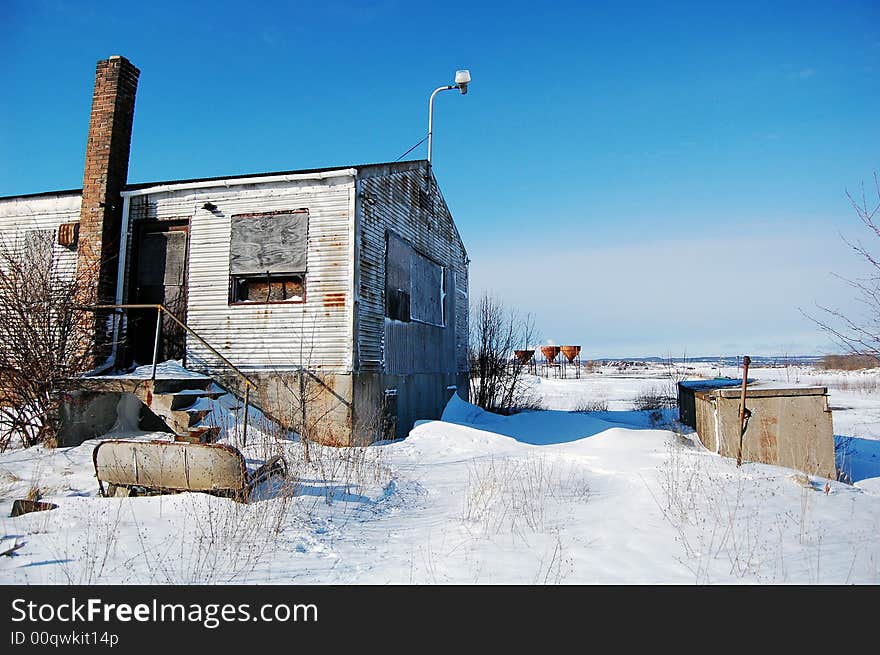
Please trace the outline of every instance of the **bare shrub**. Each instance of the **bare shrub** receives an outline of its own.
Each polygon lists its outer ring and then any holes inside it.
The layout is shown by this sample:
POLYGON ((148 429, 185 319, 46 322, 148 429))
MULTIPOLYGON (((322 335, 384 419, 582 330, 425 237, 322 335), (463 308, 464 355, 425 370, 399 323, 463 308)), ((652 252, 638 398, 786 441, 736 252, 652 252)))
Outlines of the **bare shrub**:
POLYGON ((578 402, 578 403, 572 411, 578 413, 604 412, 608 412, 608 401, 604 398, 597 398, 593 399, 585 399, 578 402))
POLYGON ((816 366, 823 370, 830 370, 849 371, 869 369, 880 367, 880 359, 874 356, 867 354, 850 353, 841 355, 827 355, 817 362, 816 366))
MULTIPOLYGON (((684 555, 679 561, 693 573, 697 583, 717 582, 716 576, 732 576, 738 579, 782 583, 805 579, 811 583, 822 582, 821 558, 823 541, 834 527, 811 510, 825 488, 825 481, 800 473, 778 478, 780 486, 756 483, 756 479, 768 482, 756 469, 736 468, 726 459, 712 457, 696 449, 683 447, 677 439, 668 442, 668 456, 660 468, 659 485, 662 493, 654 498, 683 547, 684 555), (785 490, 785 484, 798 484, 797 495, 785 490), (780 491, 787 504, 779 504, 780 491)), ((845 538, 835 538, 835 547, 846 557, 852 556, 853 565, 859 556, 867 535, 847 532, 845 538)), ((852 575, 852 567, 845 581, 852 575)))
POLYGON ((470 332, 469 337, 470 391, 471 402, 488 411, 503 414, 508 414, 527 409, 540 409, 541 405, 525 378, 528 371, 527 365, 514 357, 514 349, 525 349, 537 340, 537 333, 531 317, 505 308, 501 301, 485 293, 471 310, 470 332))
MULTIPOLYGON (((821 320, 803 312, 835 341, 859 358, 872 358, 875 366, 880 366, 880 285, 880 255, 860 241, 853 242, 843 239, 866 266, 867 272, 864 278, 849 279, 838 276, 854 290, 863 312, 859 315, 847 314, 837 309, 818 305, 824 316, 821 320)), ((877 220, 880 215, 880 179, 875 171, 873 176, 874 188, 872 200, 868 200, 863 183, 858 197, 847 191, 846 196, 861 222, 872 239, 880 239, 880 225, 877 220)))
POLYGON ((531 387, 526 387, 521 393, 517 402, 507 410, 506 414, 514 414, 527 411, 541 411, 545 409, 543 401, 541 397, 537 395, 531 387))
POLYGON ((708 460, 699 452, 684 448, 677 442, 669 442, 669 456, 662 466, 660 484, 663 494, 662 500, 656 499, 666 518, 675 529, 687 557, 682 561, 693 573, 697 583, 710 583, 715 565, 737 578, 772 576, 774 580, 779 573, 776 566, 781 555, 781 544, 774 540, 776 534, 765 521, 771 521, 777 527, 784 523, 785 516, 762 517, 760 499, 755 498, 747 476, 741 469, 729 470, 717 462, 708 460))
POLYGON ((555 523, 548 514, 548 505, 550 500, 586 501, 591 491, 581 470, 574 467, 566 467, 561 463, 543 458, 533 458, 522 460, 489 457, 472 463, 469 469, 462 518, 466 525, 476 526, 484 536, 503 533, 544 532, 554 527, 555 523))
MULTIPOLYGON (((135 521, 136 534, 140 545, 139 566, 145 567, 150 582, 165 584, 225 584, 239 582, 249 579, 258 567, 269 564, 278 548, 287 518, 289 502, 293 495, 285 485, 271 498, 247 504, 196 494, 183 494, 175 498, 176 504, 190 502, 191 506, 185 507, 187 519, 175 534, 158 537, 135 521)), ((131 503, 132 516, 136 518, 136 506, 131 503)))
POLYGON ((43 496, 43 492, 41 487, 35 483, 30 486, 27 492, 26 497, 25 495, 26 500, 35 502, 40 500, 43 496))
POLYGON ((658 410, 672 408, 677 406, 677 397, 670 395, 669 390, 658 386, 653 386, 641 390, 635 397, 633 401, 633 406, 635 410, 644 411, 658 410))
MULTIPOLYGON (((120 532, 123 504, 118 502, 110 508, 104 507, 90 506, 83 519, 84 530, 71 534, 68 530, 52 533, 47 540, 47 546, 59 565, 61 572, 68 584, 75 585, 87 585, 105 583, 112 579, 116 570, 128 571, 126 563, 114 562, 119 554, 117 548, 120 532)), ((47 519, 55 512, 45 512, 47 519)))
POLYGON ((369 489, 375 486, 385 487, 392 481, 392 471, 385 458, 385 450, 377 447, 350 447, 342 448, 320 444, 313 444, 312 457, 313 470, 317 473, 316 482, 321 486, 320 490, 327 505, 332 505, 336 500, 366 497, 369 489))
POLYGON ((827 379, 819 378, 816 383, 827 388, 848 392, 852 392, 866 394, 872 394, 880 391, 880 376, 876 375, 857 375, 859 376, 834 377, 827 379))
POLYGON ((538 569, 532 581, 532 584, 561 584, 563 580, 572 567, 573 563, 572 559, 566 556, 566 550, 561 538, 560 529, 555 529, 554 534, 555 538, 552 550, 549 555, 549 562, 547 556, 542 557, 539 563, 538 569), (546 568, 544 562, 547 561, 546 568))
POLYGON ((78 299, 87 285, 88 271, 74 271, 70 262, 63 259, 54 245, 54 232, 30 231, 0 242, 0 451, 5 450, 15 438, 25 447, 42 443, 56 445, 60 424, 60 408, 66 391, 71 389, 73 380, 91 367, 93 318, 76 309, 78 299))

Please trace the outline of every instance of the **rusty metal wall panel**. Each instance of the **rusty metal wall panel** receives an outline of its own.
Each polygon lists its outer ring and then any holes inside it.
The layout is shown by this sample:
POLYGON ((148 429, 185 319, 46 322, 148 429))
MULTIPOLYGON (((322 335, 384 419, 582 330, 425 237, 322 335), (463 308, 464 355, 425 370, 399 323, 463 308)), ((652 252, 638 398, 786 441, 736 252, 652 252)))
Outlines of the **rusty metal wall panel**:
MULTIPOLYGON (((14 234, 29 231, 40 231, 51 232, 56 236, 60 225, 79 221, 81 200, 81 194, 76 194, 25 198, 12 198, 0 200, 0 238, 14 241, 14 234)), ((63 279, 73 279, 76 271, 77 249, 63 246, 55 240, 53 251, 57 274, 63 279)))
MULTIPOLYGON (((445 299, 446 313, 450 323, 447 327, 443 327, 415 321, 407 322, 385 320, 385 341, 389 346, 386 351, 385 372, 394 375, 407 375, 415 373, 456 373, 455 344, 455 333, 454 329, 456 308, 451 296, 447 295, 445 299)), ((447 271, 447 286, 451 286, 452 271, 447 271)))
POLYGON ((468 279, 466 253, 445 202, 432 176, 425 180, 425 165, 413 166, 408 170, 383 169, 371 175, 361 168, 360 243, 359 307, 357 344, 361 370, 395 370, 400 373, 418 372, 414 370, 400 370, 411 366, 426 366, 437 371, 437 357, 444 362, 441 370, 467 371, 467 331, 468 279), (386 325, 385 269, 386 263, 386 233, 390 230, 446 268, 447 274, 446 298, 455 311, 447 311, 446 341, 440 347, 432 333, 444 329, 413 322, 399 325, 386 325), (425 349, 434 349, 434 354, 425 353, 425 349), (447 349, 436 353, 438 347, 447 349))
MULTIPOLYGON (((303 180, 162 192, 136 199, 132 208, 141 219, 161 220, 170 218, 191 217, 187 321, 190 326, 233 363, 244 370, 281 371, 294 369, 301 364, 329 372, 351 371, 353 304, 351 285, 351 227, 354 199, 354 182, 352 177, 335 177, 321 180, 303 180), (305 301, 229 306, 231 216, 239 214, 299 210, 308 210, 309 222, 305 301), (212 203, 214 209, 204 209, 205 203, 212 203)), ((223 369, 222 363, 196 340, 189 338, 187 342, 187 364, 210 371, 223 369)))

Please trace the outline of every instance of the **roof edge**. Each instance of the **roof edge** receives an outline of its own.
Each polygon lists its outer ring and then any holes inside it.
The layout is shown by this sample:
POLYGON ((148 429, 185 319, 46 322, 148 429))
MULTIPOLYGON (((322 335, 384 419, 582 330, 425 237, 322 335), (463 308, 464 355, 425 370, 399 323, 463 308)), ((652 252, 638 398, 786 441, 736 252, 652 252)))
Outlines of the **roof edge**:
MULTIPOLYGON (((159 181, 155 181, 133 184, 126 184, 123 190, 130 191, 149 188, 154 186, 209 182, 227 180, 289 175, 317 173, 327 171, 336 171, 350 169, 356 169, 359 173, 363 169, 378 169, 387 168, 403 170, 408 170, 415 167, 427 165, 427 160, 420 159, 391 162, 382 162, 358 165, 325 167, 256 173, 252 173, 159 181)), ((27 194, 18 194, 7 196, 0 196, 0 201, 7 200, 82 194, 82 188, 76 189, 40 192, 27 194)))
POLYGON ((75 195, 82 195, 82 188, 77 189, 48 191, 25 194, 19 194, 7 196, 0 196, 0 201, 7 200, 12 200, 45 197, 75 195))

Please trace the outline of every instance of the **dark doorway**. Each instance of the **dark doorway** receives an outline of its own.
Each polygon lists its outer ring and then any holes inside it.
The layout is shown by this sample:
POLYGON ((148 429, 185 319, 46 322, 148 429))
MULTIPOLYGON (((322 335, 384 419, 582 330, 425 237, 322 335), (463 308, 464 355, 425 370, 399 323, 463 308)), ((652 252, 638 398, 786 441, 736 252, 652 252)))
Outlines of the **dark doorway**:
MULTIPOLYGON (((131 300, 132 304, 164 304, 180 321, 185 321, 186 309, 186 287, 188 232, 188 222, 169 222, 160 224, 142 224, 136 235, 136 256, 134 264, 134 286, 131 300)), ((135 310, 130 313, 133 357, 139 365, 152 362, 156 325, 156 312, 152 310, 135 310)), ((185 352, 185 331, 170 318, 164 315, 158 355, 158 361, 173 359, 183 359, 185 352)))

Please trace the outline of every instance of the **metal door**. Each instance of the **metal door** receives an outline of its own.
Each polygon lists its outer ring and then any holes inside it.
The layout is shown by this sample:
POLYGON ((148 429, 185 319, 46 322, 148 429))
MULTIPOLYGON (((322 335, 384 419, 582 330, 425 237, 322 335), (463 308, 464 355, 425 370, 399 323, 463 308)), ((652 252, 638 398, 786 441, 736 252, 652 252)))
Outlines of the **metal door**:
MULTIPOLYGON (((134 295, 133 302, 137 304, 164 304, 180 321, 185 321, 186 307, 186 274, 188 225, 147 225, 141 229, 138 240, 134 295)), ((140 364, 151 362, 152 358, 156 326, 156 314, 152 311, 137 311, 132 316, 133 349, 135 360, 140 364)), ((185 332, 170 318, 164 316, 158 356, 159 361, 171 359, 183 359, 185 350, 185 332)))

